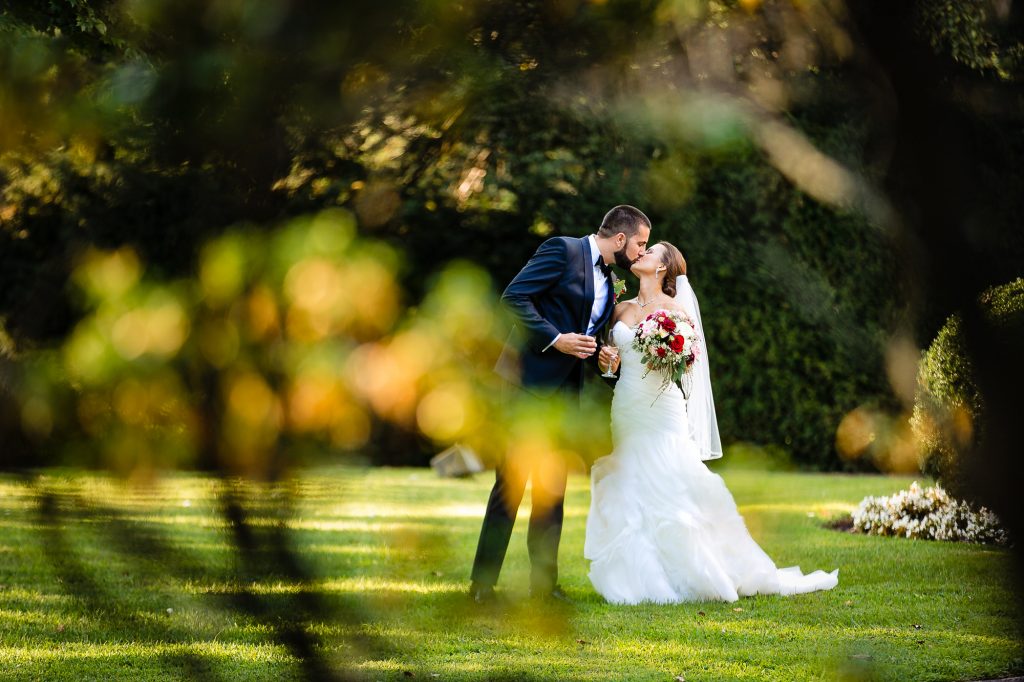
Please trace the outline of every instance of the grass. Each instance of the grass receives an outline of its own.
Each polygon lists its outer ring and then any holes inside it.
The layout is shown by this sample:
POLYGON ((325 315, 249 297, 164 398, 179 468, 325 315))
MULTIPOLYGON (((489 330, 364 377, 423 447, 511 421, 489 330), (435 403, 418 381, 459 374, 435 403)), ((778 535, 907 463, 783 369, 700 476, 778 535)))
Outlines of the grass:
POLYGON ((325 662, 360 679, 399 679, 688 680, 968 680, 1024 672, 1024 657, 1006 551, 986 547, 855 535, 824 529, 823 519, 851 510, 864 495, 891 493, 912 479, 729 470, 722 471, 754 536, 779 565, 840 570, 840 586, 828 593, 673 606, 610 607, 590 588, 582 549, 589 494, 585 476, 570 478, 561 553, 561 584, 578 603, 573 610, 541 609, 525 598, 528 570, 522 509, 500 585, 508 601, 493 611, 470 608, 463 594, 491 476, 468 480, 440 480, 427 470, 330 468, 309 471, 291 486, 238 491, 250 516, 256 549, 240 556, 218 506, 219 483, 199 475, 180 475, 145 487, 78 472, 51 472, 34 481, 0 477, 0 679, 62 680, 140 679, 281 680, 319 673, 300 662, 286 645, 290 624, 300 621, 325 662), (273 556, 273 539, 286 538, 311 578, 299 582, 273 556))

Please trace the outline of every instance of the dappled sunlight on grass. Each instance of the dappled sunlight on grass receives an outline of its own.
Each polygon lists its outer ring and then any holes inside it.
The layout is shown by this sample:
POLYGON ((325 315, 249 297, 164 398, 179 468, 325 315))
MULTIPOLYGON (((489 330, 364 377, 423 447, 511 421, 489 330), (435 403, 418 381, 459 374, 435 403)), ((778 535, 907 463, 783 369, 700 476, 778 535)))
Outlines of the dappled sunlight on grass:
POLYGON ((243 592, 256 595, 279 594, 316 593, 325 595, 332 593, 349 593, 359 595, 371 595, 377 593, 400 593, 417 594, 450 593, 462 592, 462 583, 444 582, 436 582, 432 583, 395 580, 377 577, 354 577, 331 580, 319 580, 304 584, 277 582, 271 583, 259 582, 243 585, 218 584, 204 585, 193 584, 185 589, 186 594, 237 594, 243 592))
POLYGON ((573 680, 608 679, 766 679, 782 681, 830 679, 851 664, 868 665, 879 680, 994 676, 1011 670, 1024 656, 1012 619, 1006 550, 853 535, 826 530, 821 521, 852 508, 864 494, 884 494, 907 484, 905 479, 870 476, 849 477, 741 470, 723 472, 752 531, 781 566, 798 563, 806 570, 840 568, 840 585, 832 592, 790 597, 752 597, 735 602, 611 608, 590 587, 581 548, 590 492, 586 475, 570 475, 560 563, 560 582, 578 604, 568 611, 541 607, 526 598, 529 570, 525 542, 529 503, 522 506, 498 589, 506 599, 497 609, 477 609, 463 596, 492 473, 465 480, 443 480, 424 470, 333 468, 313 471, 274 489, 247 483, 240 503, 258 542, 240 563, 230 524, 220 515, 222 483, 200 476, 176 476, 142 490, 115 479, 67 473, 46 480, 63 492, 56 526, 38 516, 37 490, 13 479, 0 479, 0 527, 6 533, 0 559, 0 665, 15 665, 31 679, 68 666, 85 678, 128 665, 150 680, 166 669, 182 669, 177 657, 245 678, 297 679, 296 663, 274 638, 273 628, 251 616, 224 609, 233 599, 258 599, 269 608, 312 598, 340 615, 313 617, 305 627, 320 638, 329 656, 347 660, 358 673, 400 680, 408 670, 417 677, 573 680), (246 563, 263 561, 277 551, 266 541, 283 531, 310 575, 300 582, 278 574, 246 573, 246 563), (175 565, 165 571, 159 561, 132 561, 112 539, 126 531, 167 542, 175 565), (95 583, 63 583, 44 548, 55 528, 95 583), (376 653, 357 644, 367 638, 390 644, 376 653))
POLYGON ((230 658, 254 662, 283 662, 294 661, 286 653, 282 647, 267 645, 251 645, 214 642, 206 643, 148 643, 144 648, 132 643, 93 643, 65 643, 58 648, 0 647, 0 659, 11 664, 49 659, 95 659, 119 657, 136 658, 149 658, 165 654, 182 653, 198 654, 205 657, 230 658))
POLYGON ((363 520, 352 519, 348 520, 320 520, 298 521, 286 523, 289 528, 295 530, 336 531, 354 531, 374 533, 387 532, 429 532, 436 529, 437 525, 431 523, 410 521, 397 522, 373 520, 363 520))
POLYGON ((739 505, 741 514, 770 512, 771 513, 794 513, 804 515, 824 515, 849 512, 856 508, 856 504, 835 501, 810 505, 802 504, 767 503, 739 505))
POLYGON ((70 595, 47 592, 26 588, 15 585, 5 584, 1 596, 3 602, 8 604, 15 602, 40 606, 51 607, 56 604, 69 602, 74 598, 70 595))
MULTIPOLYGON (((476 504, 463 504, 459 505, 447 504, 425 507, 421 504, 370 503, 343 505, 317 512, 314 516, 340 519, 357 518, 379 519, 386 518, 415 519, 469 519, 476 521, 482 519, 486 506, 484 501, 476 504)), ((566 517, 578 517, 585 516, 588 509, 579 505, 566 504, 564 511, 566 517)), ((528 518, 530 511, 530 503, 526 500, 519 510, 519 517, 528 518)), ((530 490, 528 486, 525 498, 529 499, 530 490)), ((326 527, 322 529, 336 530, 336 528, 326 527)), ((313 526, 305 525, 301 527, 308 528, 313 526)))
POLYGON ((62 619, 58 614, 33 610, 25 609, 0 609, 0 629, 13 632, 17 628, 25 628, 26 626, 47 627, 55 630, 59 625, 62 619))
POLYGON ((426 508, 421 505, 412 504, 378 503, 370 502, 366 503, 353 503, 339 505, 317 512, 317 516, 344 518, 361 517, 373 518, 386 517, 444 518, 481 518, 485 508, 485 503, 459 505, 445 504, 434 505, 426 508))

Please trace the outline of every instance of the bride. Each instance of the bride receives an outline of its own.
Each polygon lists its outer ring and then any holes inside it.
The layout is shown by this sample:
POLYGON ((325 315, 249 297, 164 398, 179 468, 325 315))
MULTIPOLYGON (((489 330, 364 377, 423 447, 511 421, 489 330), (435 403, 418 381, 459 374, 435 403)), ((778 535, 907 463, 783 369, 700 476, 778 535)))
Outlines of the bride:
POLYGON ((662 392, 662 376, 656 370, 646 374, 638 351, 632 347, 635 328, 648 314, 661 309, 685 311, 694 321, 702 344, 704 338, 696 300, 685 275, 686 263, 676 247, 664 241, 650 248, 630 269, 641 279, 638 297, 615 306, 611 335, 621 355, 621 370, 612 401, 611 418, 614 452, 596 461, 592 470, 592 501, 587 523, 584 556, 591 561, 589 576, 596 590, 610 603, 625 604, 722 600, 730 602, 754 594, 792 594, 833 588, 838 583, 838 571, 803 574, 798 567, 779 569, 751 537, 722 478, 708 469, 702 461, 722 455, 710 384, 706 347, 692 368, 690 396, 685 398, 679 385, 671 384, 662 392))

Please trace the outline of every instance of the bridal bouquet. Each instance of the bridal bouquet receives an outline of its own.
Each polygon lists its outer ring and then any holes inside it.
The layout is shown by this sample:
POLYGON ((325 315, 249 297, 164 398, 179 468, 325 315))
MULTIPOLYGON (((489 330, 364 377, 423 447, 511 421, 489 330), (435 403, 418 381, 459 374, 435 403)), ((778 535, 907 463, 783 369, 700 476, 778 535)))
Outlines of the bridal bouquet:
POLYGON ((685 397, 689 398, 689 373, 700 353, 699 339, 693 321, 685 313, 677 311, 657 310, 646 317, 637 328, 632 346, 639 352, 646 367, 645 376, 652 371, 660 371, 663 377, 661 392, 665 390, 670 383, 680 383, 685 397))

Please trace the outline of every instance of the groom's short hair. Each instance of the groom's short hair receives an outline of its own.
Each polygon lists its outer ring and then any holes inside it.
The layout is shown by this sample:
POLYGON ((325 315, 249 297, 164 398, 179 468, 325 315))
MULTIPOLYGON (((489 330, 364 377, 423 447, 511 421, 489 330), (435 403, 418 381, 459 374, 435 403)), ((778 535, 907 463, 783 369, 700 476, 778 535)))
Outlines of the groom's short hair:
POLYGON ((598 231, 599 236, 610 237, 621 232, 625 234, 627 240, 632 237, 638 232, 641 224, 651 230, 651 223, 647 216, 640 210, 630 205, 617 205, 606 214, 598 231))

